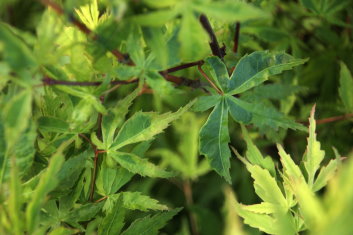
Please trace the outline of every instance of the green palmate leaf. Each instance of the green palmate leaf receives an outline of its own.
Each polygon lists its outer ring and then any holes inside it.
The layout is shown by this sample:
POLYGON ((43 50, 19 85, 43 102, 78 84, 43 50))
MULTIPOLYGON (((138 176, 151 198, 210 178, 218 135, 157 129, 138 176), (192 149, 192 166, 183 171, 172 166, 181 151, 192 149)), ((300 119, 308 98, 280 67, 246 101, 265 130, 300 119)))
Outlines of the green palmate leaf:
POLYGON ((227 97, 226 101, 229 109, 229 114, 230 112, 231 116, 235 121, 245 124, 249 123, 252 119, 252 114, 253 113, 249 112, 238 105, 234 102, 234 99, 230 98, 227 97))
POLYGON ((76 222, 88 221, 95 217, 98 212, 102 209, 103 205, 103 203, 101 202, 99 203, 89 203, 81 206, 71 211, 63 220, 64 221, 71 224, 75 225, 76 222))
POLYGON ((192 111, 199 112, 203 112, 215 106, 221 101, 222 97, 223 96, 217 95, 212 95, 210 96, 202 96, 198 97, 195 103, 192 108, 192 111))
POLYGON ((285 53, 281 52, 272 53, 265 51, 259 51, 243 57, 238 63, 231 77, 229 87, 230 91, 229 94, 238 94, 250 89, 262 83, 267 80, 269 76, 275 75, 299 65, 305 63, 308 59, 297 59, 285 53))
POLYGON ((327 165, 327 166, 322 167, 312 187, 312 189, 314 192, 318 191, 328 184, 327 183, 335 174, 337 170, 338 166, 338 162, 336 159, 332 159, 327 165))
POLYGON ((205 70, 211 74, 211 76, 218 86, 222 91, 227 92, 229 91, 229 83, 230 79, 227 68, 226 67, 219 57, 213 56, 205 59, 205 62, 203 66, 204 66, 205 70))
POLYGON ((247 147, 246 156, 247 158, 252 164, 261 166, 262 168, 266 169, 270 172, 272 176, 276 176, 276 172, 274 163, 271 157, 263 157, 260 151, 256 146, 251 139, 247 130, 245 126, 241 125, 244 140, 246 141, 247 147))
POLYGON ((91 151, 86 151, 79 154, 76 156, 70 157, 62 166, 56 177, 58 178, 59 184, 55 191, 64 191, 69 190, 75 186, 82 172, 86 166, 86 162, 88 161, 90 155, 91 156, 95 154, 91 151))
POLYGON ((164 69, 169 66, 168 65, 169 59, 167 43, 165 38, 163 34, 163 28, 153 27, 143 27, 142 30, 144 38, 147 44, 151 49, 153 53, 155 56, 156 60, 160 66, 164 69))
POLYGON ((237 21, 242 22, 248 20, 267 17, 270 16, 260 9, 256 8, 251 5, 244 2, 232 1, 225 1, 220 2, 215 1, 211 2, 206 2, 201 4, 198 2, 192 6, 198 11, 203 12, 210 16, 224 21, 233 22, 237 21))
POLYGON ((41 130, 49 132, 65 133, 69 132, 69 124, 63 120, 56 118, 57 117, 42 116, 37 120, 38 124, 38 128, 41 130))
POLYGON ((0 51, 4 52, 3 53, 3 58, 14 70, 18 72, 23 69, 32 68, 36 66, 36 62, 27 45, 16 36, 8 25, 0 23, 0 44, 2 45, 0 51))
POLYGON ((31 199, 26 209, 26 218, 27 232, 32 233, 36 227, 38 218, 42 204, 45 203, 46 195, 56 187, 59 182, 56 176, 59 171, 61 166, 64 162, 64 157, 62 153, 67 146, 73 141, 71 140, 65 142, 60 146, 55 154, 51 158, 48 166, 45 171, 40 177, 39 182, 32 195, 31 199))
POLYGON ((248 162, 244 159, 241 160, 245 163, 248 170, 251 174, 251 176, 254 180, 254 186, 256 193, 264 202, 268 202, 279 207, 278 209, 283 210, 281 211, 286 212, 289 208, 286 200, 279 187, 276 182, 275 178, 271 176, 268 170, 263 169, 257 165, 253 165, 248 162))
POLYGON ((312 187, 316 173, 319 168, 322 161, 324 159, 325 153, 322 149, 321 151, 321 145, 319 141, 318 140, 317 142, 315 130, 316 132, 316 122, 314 118, 315 108, 315 106, 313 106, 309 120, 310 123, 309 128, 309 135, 307 147, 306 152, 303 157, 304 165, 308 174, 308 183, 310 187, 312 187))
POLYGON ((212 168, 219 174, 225 178, 229 184, 231 181, 229 172, 230 164, 230 158, 231 154, 229 149, 228 144, 230 140, 228 130, 228 108, 224 99, 214 108, 207 121, 200 131, 200 153, 206 156, 208 159, 212 168))
POLYGON ((166 113, 161 115, 157 115, 152 113, 145 113, 139 112, 134 115, 128 120, 124 124, 120 130, 113 143, 111 147, 112 150, 120 149, 120 148, 129 144, 145 141, 149 140, 154 138, 154 136, 160 133, 173 121, 177 119, 193 105, 195 101, 192 101, 184 107, 179 109, 176 113, 166 113))
POLYGON ((178 39, 181 45, 180 51, 182 58, 188 61, 195 61, 200 59, 207 54, 208 47, 207 40, 208 36, 197 19, 192 12, 186 11, 183 15, 181 22, 181 27, 180 31, 178 35, 178 39))
POLYGON ((133 173, 141 175, 141 176, 156 177, 166 178, 174 176, 174 174, 166 171, 147 161, 147 160, 136 155, 131 153, 111 152, 112 153, 108 152, 108 156, 110 156, 123 167, 129 171, 133 173))
POLYGON ((152 217, 149 215, 143 218, 135 220, 122 234, 123 235, 134 235, 138 234, 143 235, 157 235, 159 230, 160 229, 165 226, 167 222, 177 214, 181 209, 176 209, 165 212, 158 213, 152 217))
POLYGON ((322 221, 324 214, 325 214, 321 204, 320 203, 317 199, 312 191, 309 187, 304 181, 293 178, 290 181, 290 182, 293 188, 293 191, 299 204, 301 213, 302 217, 303 216, 305 224, 309 227, 307 228, 311 229, 317 225, 320 221, 322 221))
POLYGON ((131 105, 133 100, 136 98, 141 90, 141 87, 139 87, 123 99, 118 102, 115 106, 110 108, 107 115, 102 116, 102 136, 105 147, 105 150, 109 148, 113 142, 113 140, 116 129, 120 127, 123 123, 131 105))
POLYGON ((109 211, 103 219, 98 228, 98 233, 104 235, 111 235, 120 234, 122 228, 123 228, 124 224, 125 210, 122 205, 122 199, 120 196, 114 203, 114 207, 109 211))
POLYGON ((123 203, 122 201, 124 208, 126 208, 132 210, 148 211, 151 210, 168 210, 168 207, 164 205, 159 204, 158 200, 153 199, 149 196, 143 195, 139 192, 124 192, 119 194, 123 199, 123 203))
POLYGON ((247 210, 246 206, 242 205, 237 202, 236 203, 236 211, 239 216, 240 216, 244 219, 244 223, 249 225, 249 226, 257 228, 262 231, 269 234, 278 234, 278 229, 276 225, 275 219, 272 216, 264 214, 255 213, 247 210))
POLYGON ((347 67, 342 61, 341 64, 340 77, 340 81, 339 94, 341 99, 348 113, 353 111, 353 77, 351 73, 347 67))
POLYGON ((283 166, 285 176, 289 178, 290 179, 292 179, 305 182, 304 176, 303 175, 300 169, 294 162, 290 156, 286 153, 281 145, 277 144, 277 146, 279 153, 281 162, 283 166))
MULTIPOLYGON (((239 99, 232 96, 227 95, 227 100, 229 100, 246 111, 251 113, 252 117, 251 122, 255 124, 261 128, 266 127, 266 126, 275 129, 279 128, 277 127, 296 129, 306 131, 306 128, 302 125, 291 120, 287 118, 281 113, 274 109, 275 108, 266 107, 261 103, 252 104, 239 99)), ((243 114, 242 117, 247 116, 243 114)))
POLYGON ((133 174, 128 171, 122 167, 109 167, 107 163, 107 158, 105 158, 102 163, 99 171, 96 183, 97 190, 97 194, 98 193, 105 196, 113 194, 116 192, 131 179, 132 175, 133 174))

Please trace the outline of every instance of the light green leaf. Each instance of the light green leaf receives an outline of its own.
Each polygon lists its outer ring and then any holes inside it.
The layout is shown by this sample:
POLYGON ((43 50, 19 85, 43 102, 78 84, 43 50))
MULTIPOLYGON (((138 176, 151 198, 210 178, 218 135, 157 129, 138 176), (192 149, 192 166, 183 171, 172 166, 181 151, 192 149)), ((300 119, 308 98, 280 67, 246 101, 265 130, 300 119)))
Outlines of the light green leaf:
POLYGON ((3 108, 2 115, 5 126, 5 136, 7 144, 7 150, 11 149, 18 139, 23 131, 27 128, 30 118, 32 111, 31 102, 32 104, 32 93, 28 90, 21 91, 10 99, 3 108))
POLYGON ((289 178, 294 180, 301 181, 305 182, 305 179, 300 169, 294 162, 290 156, 284 151, 283 147, 279 144, 277 144, 277 148, 279 152, 280 158, 284 171, 285 176, 289 178))
POLYGON ((223 99, 214 109, 210 115, 207 121, 201 129, 200 132, 200 153, 206 156, 208 159, 212 168, 220 175, 224 177, 229 184, 231 180, 229 172, 230 164, 230 160, 231 154, 228 145, 230 141, 228 129, 228 107, 223 99))
POLYGON ((276 212, 277 209, 278 211, 278 205, 272 204, 274 203, 264 202, 259 203, 261 204, 246 205, 246 206, 244 205, 243 209, 248 211, 251 212, 261 214, 272 214, 276 212))
POLYGON ((66 149, 65 148, 72 142, 72 138, 71 140, 65 142, 61 144, 57 151, 51 158, 48 166, 45 171, 40 177, 39 183, 31 195, 31 199, 26 209, 26 225, 28 233, 32 233, 36 227, 38 222, 38 218, 42 204, 46 201, 46 195, 56 187, 59 182, 56 176, 64 162, 64 157, 62 152, 66 149))
POLYGON ((275 219, 272 216, 264 214, 255 213, 247 210, 245 205, 242 205, 237 202, 236 203, 236 213, 244 219, 244 223, 247 224, 252 227, 257 228, 262 231, 269 234, 279 234, 279 231, 276 225, 275 219))
POLYGON ((340 73, 340 81, 339 94, 342 101, 345 107, 345 108, 348 112, 352 112, 353 110, 353 77, 351 73, 347 67, 342 61, 340 65, 341 66, 340 73))
POLYGON ((14 34, 9 26, 3 23, 0 23, 0 50, 3 54, 3 59, 14 69, 12 70, 17 72, 21 70, 35 67, 37 63, 36 62, 31 52, 25 43, 22 41, 14 34))
POLYGON ((306 63, 307 59, 297 59, 283 52, 279 52, 271 53, 267 51, 258 51, 246 56, 242 57, 236 66, 235 70, 231 76, 230 86, 230 90, 232 90, 228 93, 232 95, 241 93, 250 89, 262 83, 267 80, 269 76, 275 75, 281 73, 286 70, 289 70, 296 66, 306 63))
POLYGON ((135 220, 122 234, 123 235, 137 235, 135 234, 144 235, 157 235, 159 230, 160 229, 165 226, 167 222, 175 216, 182 209, 176 209, 165 212, 158 213, 152 217, 149 215, 143 218, 135 220))
POLYGON ((192 108, 192 111, 197 112, 203 112, 215 106, 221 101, 222 98, 223 97, 217 94, 218 95, 203 96, 199 96, 196 101, 192 108))
POLYGON ((273 160, 269 157, 264 158, 259 150, 250 137, 248 132, 245 126, 241 125, 243 137, 246 142, 247 146, 246 156, 249 161, 254 165, 258 165, 265 169, 266 169, 270 172, 272 176, 276 176, 275 164, 274 164, 273 160))
POLYGON ((105 149, 109 149, 109 148, 113 142, 114 135, 117 128, 118 128, 122 125, 129 110, 129 108, 132 104, 132 102, 138 95, 141 90, 140 86, 124 98, 118 101, 115 106, 109 108, 108 114, 103 116, 102 119, 102 136, 105 147, 105 149))
POLYGON ((338 165, 338 160, 334 159, 327 164, 327 166, 322 167, 312 187, 312 190, 315 192, 319 191, 321 189, 325 186, 326 186, 328 181, 334 176, 337 170, 339 163, 338 165))
POLYGON ((150 12, 145 14, 137 15, 136 15, 131 18, 132 22, 133 22, 142 26, 162 26, 169 21, 175 17, 179 12, 174 8, 170 9, 166 9, 150 12))
POLYGON ((152 7, 157 8, 163 8, 173 6, 179 1, 177 0, 161 0, 157 1, 153 0, 143 0, 143 2, 152 7))
POLYGON ((154 136, 160 133, 173 121, 177 119, 191 107, 196 101, 191 101, 185 106, 174 113, 169 112, 161 115, 157 115, 152 113, 145 113, 139 112, 134 115, 128 120, 124 124, 121 128, 115 139, 110 149, 115 150, 119 149, 122 147, 130 144, 149 140, 154 138, 154 136))
POLYGON ((134 154, 130 153, 112 152, 108 152, 109 157, 110 156, 123 167, 129 171, 136 174, 140 174, 141 176, 156 177, 166 178, 174 176, 174 174, 166 171, 149 162, 144 158, 140 158, 140 157, 134 154))
POLYGON ((227 92, 229 91, 229 85, 230 79, 226 65, 222 62, 220 58, 215 56, 211 56, 213 57, 209 57, 204 60, 206 62, 202 65, 205 69, 205 71, 211 74, 211 76, 218 86, 222 91, 227 92))
POLYGON ((181 57, 186 61, 195 61, 201 59, 206 55, 208 48, 208 41, 207 43, 209 37, 197 19, 191 11, 185 11, 181 20, 181 27, 180 31, 178 35, 178 39, 181 45, 180 47, 181 57))
POLYGON ((149 71, 145 73, 146 83, 155 91, 160 91, 156 94, 163 97, 164 96, 173 94, 174 89, 175 90, 172 84, 165 79, 159 72, 153 71, 149 71))
POLYGON ((260 9, 256 8, 251 5, 244 2, 234 1, 223 1, 221 2, 214 1, 210 2, 200 3, 193 4, 193 8, 208 15, 208 16, 216 18, 219 20, 221 20, 232 23, 236 21, 243 22, 249 20, 268 17, 269 15, 260 9))
POLYGON ((139 192, 124 192, 119 194, 123 199, 123 205, 126 209, 133 210, 147 211, 152 210, 168 210, 168 207, 164 205, 158 204, 160 203, 156 200, 148 196, 144 195, 139 192))
POLYGON ((271 176, 268 170, 263 169, 257 165, 253 165, 248 162, 244 159, 243 158, 243 162, 245 163, 248 170, 251 174, 251 176, 254 180, 254 186, 256 194, 265 202, 268 202, 278 206, 280 210, 284 211, 282 212, 287 212, 289 208, 286 200, 279 187, 276 182, 275 178, 271 176))
POLYGON ((107 161, 108 156, 104 158, 104 159, 99 170, 96 182, 97 192, 98 193, 104 196, 107 196, 115 193, 132 178, 133 174, 125 169, 125 168, 118 166, 113 168, 113 167, 108 166, 107 161))
POLYGON ((124 224, 125 210, 122 205, 122 199, 120 196, 114 203, 114 204, 113 208, 109 211, 108 211, 106 215, 103 219, 98 228, 98 233, 104 235, 111 235, 120 234, 122 228, 123 228, 124 224))
POLYGON ((98 212, 102 209, 103 205, 103 203, 101 202, 99 203, 88 203, 76 208, 69 213, 63 220, 64 221, 71 224, 75 224, 75 222, 89 221, 90 220, 95 217, 98 212))
POLYGON ((321 145, 319 141, 318 140, 317 142, 315 130, 316 132, 316 122, 314 118, 315 110, 315 106, 313 106, 310 116, 309 121, 310 122, 309 129, 309 135, 308 142, 306 150, 306 152, 304 155, 303 160, 305 168, 308 174, 308 181, 309 187, 312 187, 314 182, 314 178, 318 169, 320 168, 320 165, 325 156, 325 152, 321 149, 321 145))
POLYGON ((41 130, 49 132, 65 133, 69 132, 69 124, 63 120, 59 119, 55 117, 46 116, 42 116, 37 120, 38 124, 38 128, 41 130))
POLYGON ((244 235, 246 234, 244 230, 242 228, 242 222, 241 222, 239 217, 236 212, 236 203, 237 203, 235 195, 230 186, 227 187, 225 187, 224 192, 225 199, 224 202, 223 210, 223 214, 225 214, 225 218, 224 235, 244 235))

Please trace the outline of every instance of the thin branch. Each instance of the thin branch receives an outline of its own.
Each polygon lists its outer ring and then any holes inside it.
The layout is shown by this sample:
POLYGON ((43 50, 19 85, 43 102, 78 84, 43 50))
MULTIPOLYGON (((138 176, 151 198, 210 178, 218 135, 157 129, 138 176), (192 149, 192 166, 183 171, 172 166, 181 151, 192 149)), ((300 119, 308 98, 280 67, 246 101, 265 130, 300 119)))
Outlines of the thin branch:
POLYGON ((199 19, 203 27, 207 32, 208 33, 211 40, 209 44, 213 55, 217 56, 222 59, 225 55, 226 54, 224 48, 220 48, 220 47, 215 34, 209 21, 206 15, 202 14, 201 14, 199 19))
POLYGON ((223 95, 223 93, 212 81, 208 76, 203 70, 200 64, 198 67, 198 69, 203 76, 210 84, 219 94, 223 95))
POLYGON ((237 53, 238 49, 239 41, 240 23, 238 22, 237 22, 235 28, 234 40, 233 51, 235 53, 237 53))
POLYGON ((200 61, 192 62, 179 65, 168 69, 160 72, 163 73, 171 73, 181 70, 195 66, 200 65, 198 64, 203 64, 203 62, 201 59, 200 61))
MULTIPOLYGON (((98 82, 94 82, 82 81, 83 82, 76 81, 72 81, 56 80, 50 77, 47 76, 42 79, 42 81, 44 86, 62 85, 71 86, 98 86, 102 84, 104 82, 96 81, 98 82)), ((113 85, 124 85, 128 84, 137 83, 138 81, 138 79, 134 79, 134 80, 126 80, 111 81, 110 84, 113 85)))
POLYGON ((338 121, 345 120, 351 118, 353 118, 353 113, 349 113, 351 114, 348 114, 337 116, 327 118, 318 120, 316 120, 317 125, 318 124, 324 124, 338 121))

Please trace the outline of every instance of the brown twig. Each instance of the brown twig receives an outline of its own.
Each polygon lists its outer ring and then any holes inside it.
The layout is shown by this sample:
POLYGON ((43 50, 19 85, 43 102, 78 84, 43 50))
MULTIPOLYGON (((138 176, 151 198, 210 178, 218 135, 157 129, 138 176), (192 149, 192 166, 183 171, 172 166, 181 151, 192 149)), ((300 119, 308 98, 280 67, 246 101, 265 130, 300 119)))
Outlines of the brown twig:
POLYGON ((351 118, 353 118, 353 113, 349 113, 351 114, 348 114, 337 116, 327 118, 318 120, 316 120, 317 125, 318 124, 324 124, 333 122, 338 121, 345 120, 351 118))
MULTIPOLYGON (((81 82, 77 81, 72 81, 56 80, 50 77, 47 76, 42 79, 43 85, 47 86, 58 85, 77 86, 98 86, 102 84, 103 82, 98 81, 94 82, 82 81, 81 82)), ((138 79, 135 79, 131 80, 126 80, 111 81, 110 84, 113 85, 124 85, 128 84, 137 83, 138 81, 138 79)))
POLYGON ((233 51, 235 53, 237 53, 238 49, 239 41, 240 23, 238 22, 237 22, 235 28, 234 40, 233 51))
POLYGON ((198 64, 203 64, 203 60, 199 60, 201 61, 198 61, 182 64, 168 69, 160 72, 164 74, 171 73, 181 70, 195 66, 200 65, 198 64))
POLYGON ((105 196, 95 201, 94 202, 94 203, 98 203, 107 199, 108 197, 109 196, 105 196))
POLYGON ((223 93, 212 81, 208 76, 203 70, 200 64, 198 67, 199 72, 202 74, 202 75, 210 84, 219 94, 223 95, 223 93))
POLYGON ((226 54, 224 48, 220 48, 220 47, 215 34, 209 21, 206 15, 202 14, 201 14, 199 19, 203 27, 207 32, 211 40, 209 43, 213 55, 217 56, 222 59, 226 54))

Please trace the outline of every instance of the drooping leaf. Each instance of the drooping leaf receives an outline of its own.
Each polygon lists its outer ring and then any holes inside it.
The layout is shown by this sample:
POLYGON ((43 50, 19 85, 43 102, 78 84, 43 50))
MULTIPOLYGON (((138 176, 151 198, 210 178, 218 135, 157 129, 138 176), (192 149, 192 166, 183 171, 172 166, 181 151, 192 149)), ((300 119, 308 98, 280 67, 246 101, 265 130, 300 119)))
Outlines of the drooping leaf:
POLYGON ((65 142, 60 146, 55 154, 51 158, 49 164, 44 173, 40 176, 40 180, 31 197, 31 199, 26 209, 26 227, 28 232, 31 233, 36 227, 38 218, 42 204, 45 202, 46 196, 49 192, 53 190, 59 182, 56 176, 59 171, 61 166, 64 162, 64 157, 62 153, 67 146, 73 141, 71 140, 65 142))
POLYGON ((179 213, 181 209, 179 208, 180 209, 176 209, 165 212, 158 213, 152 217, 149 215, 143 218, 135 220, 122 234, 123 235, 133 235, 137 234, 146 235, 157 235, 159 230, 160 229, 165 226, 167 222, 177 214, 179 213))
POLYGON ((169 208, 166 206, 161 204, 156 200, 148 196, 144 195, 139 192, 123 192, 119 194, 123 199, 122 203, 124 207, 130 210, 138 210, 142 211, 157 210, 166 210, 169 208))
POLYGON ((352 112, 353 110, 353 91, 352 93, 353 87, 353 77, 351 73, 347 67, 343 62, 341 62, 340 77, 340 81, 339 94, 342 101, 345 107, 345 108, 348 112, 352 112))
POLYGON ((36 66, 36 62, 31 52, 25 43, 20 40, 11 30, 10 26, 9 26, 1 22, 0 27, 0 42, 4 45, 0 48, 3 53, 3 59, 16 71, 20 71, 24 69, 32 68, 36 66))
POLYGON ((262 83, 267 80, 269 76, 275 75, 299 65, 305 63, 308 59, 297 59, 285 53, 280 52, 272 53, 265 51, 259 51, 253 53, 249 55, 244 56, 238 63, 231 77, 229 88, 230 89, 229 94, 233 95, 241 93, 254 87, 262 83))
POLYGON ((113 152, 109 153, 108 153, 111 157, 123 167, 129 171, 133 173, 138 174, 142 176, 157 177, 166 178, 174 176, 174 173, 168 172, 164 170, 149 162, 148 161, 147 159, 143 158, 131 153, 113 152))
POLYGON ((145 141, 149 140, 154 138, 154 136, 160 133, 173 121, 177 119, 193 105, 195 101, 192 101, 185 106, 174 113, 166 113, 161 115, 157 115, 149 113, 145 113, 139 112, 134 115, 128 120, 124 124, 117 135, 111 147, 112 150, 120 149, 120 148, 129 144, 145 141))
POLYGON ((206 156, 208 159, 212 168, 219 174, 225 178, 227 182, 231 182, 229 171, 230 165, 230 158, 231 154, 228 145, 230 141, 228 130, 228 107, 223 99, 219 104, 217 104, 208 119, 200 131, 200 153, 206 156))

